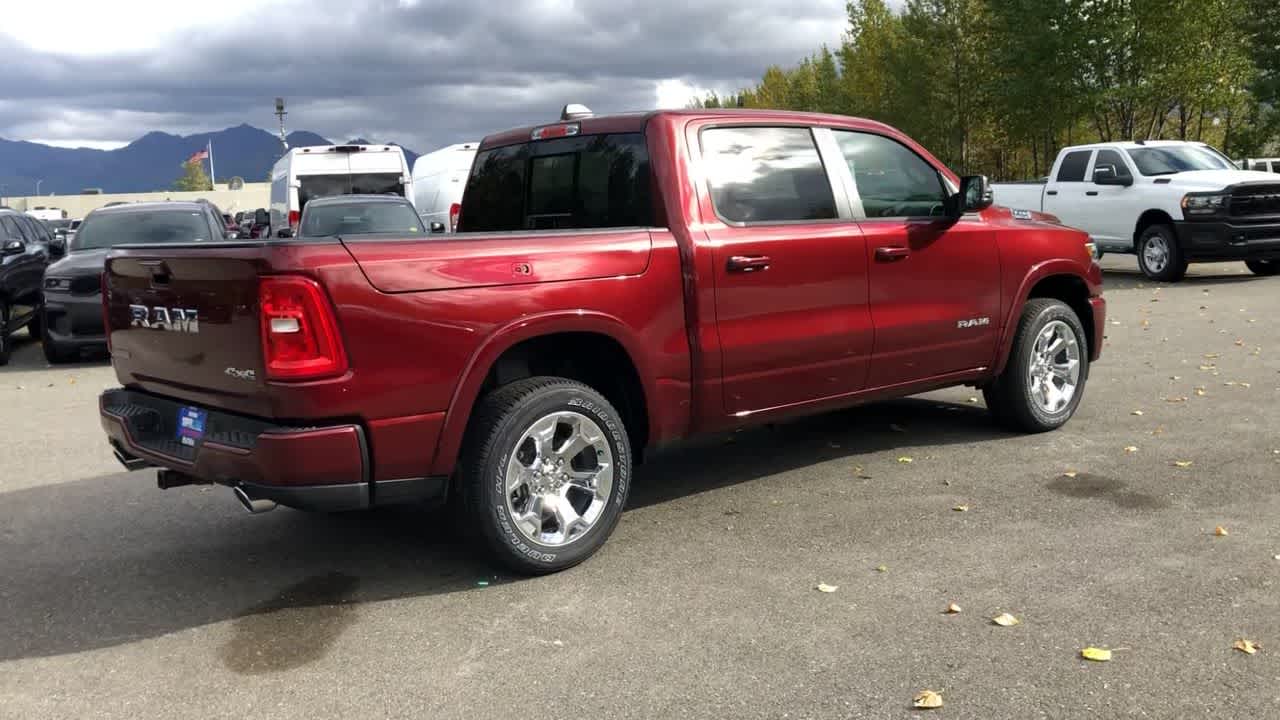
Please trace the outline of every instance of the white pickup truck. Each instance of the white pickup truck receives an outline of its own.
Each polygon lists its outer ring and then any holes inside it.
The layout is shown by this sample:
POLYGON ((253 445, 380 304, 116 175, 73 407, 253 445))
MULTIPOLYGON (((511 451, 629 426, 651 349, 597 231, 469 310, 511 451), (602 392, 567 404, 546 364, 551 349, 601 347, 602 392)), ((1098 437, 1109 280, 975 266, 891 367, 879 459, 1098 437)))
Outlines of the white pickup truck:
POLYGON ((1280 275, 1280 177, 1271 173, 1240 170, 1224 155, 1205 143, 1171 141, 1101 143, 1062 149, 1048 178, 1036 182, 992 184, 994 203, 1016 210, 1031 210, 1055 215, 1063 224, 1086 231, 1101 252, 1136 253, 1141 271, 1152 280, 1178 282, 1185 274, 1188 262, 1242 260, 1258 275, 1280 275))

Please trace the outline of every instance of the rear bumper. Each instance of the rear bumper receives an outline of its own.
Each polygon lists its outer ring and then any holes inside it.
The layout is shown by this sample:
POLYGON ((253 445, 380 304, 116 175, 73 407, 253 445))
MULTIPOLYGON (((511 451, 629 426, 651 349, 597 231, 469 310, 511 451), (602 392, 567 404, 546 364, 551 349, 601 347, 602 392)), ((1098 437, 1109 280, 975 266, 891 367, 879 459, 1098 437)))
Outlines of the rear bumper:
POLYGON ((1261 259, 1265 260, 1280 259, 1280 223, 1256 224, 1235 224, 1229 221, 1203 221, 1187 222, 1174 222, 1179 245, 1187 259, 1200 261, 1261 259))
POLYGON ((1089 298, 1093 319, 1093 336, 1090 340, 1090 361, 1095 362, 1100 358, 1104 340, 1106 325, 1106 302, 1104 297, 1099 296, 1089 298))
POLYGON ((413 477, 375 482, 371 480, 372 461, 364 428, 355 423, 303 428, 278 425, 248 417, 208 409, 205 437, 192 446, 178 441, 177 414, 186 404, 148 393, 115 388, 100 395, 100 421, 119 460, 130 470, 148 466, 165 468, 191 478, 193 482, 212 483, 243 488, 248 495, 301 509, 327 511, 355 510, 384 505, 445 499, 446 478, 413 477))

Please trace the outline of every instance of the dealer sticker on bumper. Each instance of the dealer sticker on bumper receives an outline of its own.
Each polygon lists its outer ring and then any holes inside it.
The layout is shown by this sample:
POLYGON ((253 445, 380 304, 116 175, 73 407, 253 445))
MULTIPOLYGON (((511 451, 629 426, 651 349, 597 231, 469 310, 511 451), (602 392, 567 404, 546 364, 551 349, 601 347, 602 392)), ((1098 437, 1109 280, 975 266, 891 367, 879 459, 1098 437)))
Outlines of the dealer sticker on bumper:
POLYGON ((207 411, 196 408, 183 406, 179 411, 177 421, 177 438, 182 445, 193 447, 202 439, 206 431, 207 417, 207 411))

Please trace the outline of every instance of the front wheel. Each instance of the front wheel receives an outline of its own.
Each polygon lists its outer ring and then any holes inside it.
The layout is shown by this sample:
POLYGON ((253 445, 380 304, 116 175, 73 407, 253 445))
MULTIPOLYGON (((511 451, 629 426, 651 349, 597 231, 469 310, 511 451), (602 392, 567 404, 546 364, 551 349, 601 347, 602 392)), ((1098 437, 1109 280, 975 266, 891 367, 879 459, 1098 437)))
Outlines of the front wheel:
POLYGON ((1247 260, 1246 265, 1250 271, 1259 276, 1274 276, 1280 273, 1280 260, 1247 260))
POLYGON ((1145 276, 1152 280, 1164 282, 1178 282, 1185 277, 1188 263, 1177 241, 1173 228, 1167 225, 1154 225, 1144 230, 1139 238, 1137 249, 1139 267, 1145 276))
POLYGON ((1072 417, 1082 398, 1089 371, 1087 336, 1075 312, 1060 300, 1041 298, 1028 301, 1023 311, 1005 369, 998 378, 984 389, 986 404, 1000 423, 1014 430, 1035 433, 1058 429, 1072 417))
POLYGON ((628 495, 632 468, 632 452, 621 416, 603 396, 586 385, 562 378, 534 377, 499 388, 480 401, 468 435, 458 487, 466 519, 496 559, 521 574, 542 574, 563 570, 587 559, 604 544, 619 520, 628 495))

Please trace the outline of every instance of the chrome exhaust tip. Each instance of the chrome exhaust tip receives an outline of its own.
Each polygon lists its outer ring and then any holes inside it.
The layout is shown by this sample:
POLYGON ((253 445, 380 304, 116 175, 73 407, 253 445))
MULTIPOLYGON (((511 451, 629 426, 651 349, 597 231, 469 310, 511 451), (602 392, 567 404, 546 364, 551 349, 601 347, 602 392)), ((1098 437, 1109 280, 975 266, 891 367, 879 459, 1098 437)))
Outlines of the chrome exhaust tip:
POLYGON ((241 485, 232 489, 235 496, 249 514, 259 514, 271 511, 277 507, 277 503, 269 499, 261 498, 251 498, 241 485))

